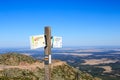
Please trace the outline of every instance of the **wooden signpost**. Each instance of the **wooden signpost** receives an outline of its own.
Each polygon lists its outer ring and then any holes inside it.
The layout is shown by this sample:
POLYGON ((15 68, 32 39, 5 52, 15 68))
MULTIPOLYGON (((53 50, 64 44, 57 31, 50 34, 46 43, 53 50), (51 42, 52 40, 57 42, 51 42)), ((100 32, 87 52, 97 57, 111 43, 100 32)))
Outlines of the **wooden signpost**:
POLYGON ((52 62, 51 55, 51 47, 54 48, 61 48, 62 46, 62 37, 52 37, 51 34, 51 28, 48 26, 46 26, 44 30, 44 35, 42 35, 30 36, 30 41, 31 49, 35 49, 39 48, 44 47, 44 62, 45 74, 45 78, 43 79, 47 80, 51 80, 51 66, 52 62))
POLYGON ((45 63, 44 61, 45 67, 45 80, 51 80, 51 56, 50 58, 51 54, 51 31, 50 27, 45 27, 45 38, 46 46, 44 47, 45 53, 45 63))

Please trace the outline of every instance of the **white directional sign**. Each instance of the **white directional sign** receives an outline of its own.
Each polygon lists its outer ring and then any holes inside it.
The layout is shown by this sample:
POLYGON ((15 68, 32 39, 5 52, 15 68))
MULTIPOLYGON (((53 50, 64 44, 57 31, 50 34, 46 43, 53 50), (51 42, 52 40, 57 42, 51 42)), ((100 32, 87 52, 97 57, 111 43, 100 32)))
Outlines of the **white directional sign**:
POLYGON ((35 49, 43 47, 45 47, 45 39, 44 35, 37 35, 35 36, 30 36, 30 39, 31 49, 35 49))
POLYGON ((55 48, 61 48, 62 46, 62 37, 53 37, 52 40, 52 47, 55 48))
POLYGON ((52 62, 51 59, 51 55, 49 55, 49 64, 53 63, 52 62))

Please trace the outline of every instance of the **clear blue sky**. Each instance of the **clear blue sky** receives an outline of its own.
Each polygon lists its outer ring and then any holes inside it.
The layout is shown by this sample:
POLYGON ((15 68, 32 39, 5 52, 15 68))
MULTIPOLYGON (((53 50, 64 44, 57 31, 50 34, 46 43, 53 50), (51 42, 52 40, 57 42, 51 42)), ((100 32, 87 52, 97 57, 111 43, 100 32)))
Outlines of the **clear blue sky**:
POLYGON ((120 46, 120 0, 0 0, 0 47, 24 47, 29 46, 29 36, 34 35, 43 34, 44 32, 44 26, 48 25, 51 26, 52 30, 52 35, 55 36, 62 36, 63 38, 63 46, 120 46))

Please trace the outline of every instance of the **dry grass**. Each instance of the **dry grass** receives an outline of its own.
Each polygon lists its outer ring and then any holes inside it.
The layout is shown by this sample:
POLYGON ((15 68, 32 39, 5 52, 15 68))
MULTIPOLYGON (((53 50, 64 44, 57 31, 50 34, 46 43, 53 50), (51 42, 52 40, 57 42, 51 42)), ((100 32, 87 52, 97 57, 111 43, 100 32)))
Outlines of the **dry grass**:
MULTIPOLYGON (((42 69, 43 67, 44 69, 44 62, 40 63, 41 62, 36 62, 32 64, 24 63, 26 62, 21 62, 18 66, 14 66, 6 65, 0 65, 0 70, 8 69, 13 68, 26 69, 30 70, 34 70, 38 67, 42 69)), ((66 62, 60 61, 56 60, 58 61, 53 60, 55 61, 51 61, 53 62, 51 66, 52 66, 52 67, 61 65, 66 64, 66 62)))
POLYGON ((85 53, 87 54, 83 53, 79 53, 81 54, 75 53, 56 53, 54 54, 59 54, 70 55, 75 56, 84 57, 89 56, 94 54, 91 53, 85 53))
POLYGON ((99 68, 103 68, 105 71, 102 73, 110 73, 112 71, 112 67, 108 66, 95 66, 99 68))
POLYGON ((82 63, 82 65, 92 65, 105 64, 114 63, 118 61, 119 60, 112 60, 105 58, 101 58, 103 59, 93 59, 85 60, 85 63, 82 63))

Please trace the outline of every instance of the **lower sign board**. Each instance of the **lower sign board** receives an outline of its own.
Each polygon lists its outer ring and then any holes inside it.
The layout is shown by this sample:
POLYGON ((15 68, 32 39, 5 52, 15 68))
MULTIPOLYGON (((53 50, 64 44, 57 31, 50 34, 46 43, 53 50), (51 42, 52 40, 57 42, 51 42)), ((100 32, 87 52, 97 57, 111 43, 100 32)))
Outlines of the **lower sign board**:
POLYGON ((52 47, 55 48, 61 48, 62 46, 62 37, 53 37, 52 40, 52 47))
POLYGON ((31 49, 35 49, 43 47, 45 47, 45 39, 44 35, 37 35, 35 36, 30 36, 30 41, 31 49))

